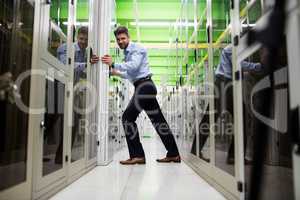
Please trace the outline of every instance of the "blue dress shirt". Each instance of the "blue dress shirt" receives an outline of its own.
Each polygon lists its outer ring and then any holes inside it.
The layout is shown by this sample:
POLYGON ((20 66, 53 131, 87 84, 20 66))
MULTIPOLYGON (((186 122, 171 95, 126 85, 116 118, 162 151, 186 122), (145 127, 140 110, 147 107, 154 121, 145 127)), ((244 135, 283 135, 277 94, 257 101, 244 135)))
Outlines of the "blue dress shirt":
POLYGON ((114 64, 114 68, 119 71, 120 71, 121 75, 121 77, 125 79, 129 79, 132 83, 139 79, 147 76, 152 75, 149 68, 148 56, 147 55, 147 50, 143 47, 135 43, 131 42, 130 42, 125 50, 124 49, 125 61, 122 63, 116 63, 114 64))
MULTIPOLYGON (((218 66, 215 73, 216 75, 220 75, 225 77, 229 79, 232 79, 232 60, 231 62, 232 56, 232 46, 230 45, 226 47, 225 47, 222 52, 219 65, 218 66)), ((245 61, 241 61, 241 66, 243 70, 252 71, 259 71, 263 68, 262 67, 260 63, 254 63, 245 61)))
MULTIPOLYGON (((77 83, 80 79, 81 78, 86 79, 86 67, 87 61, 86 50, 80 48, 77 42, 75 44, 74 42, 75 54, 75 58, 74 79, 74 83, 77 83)), ((67 63, 67 44, 62 44, 57 50, 57 56, 60 61, 65 64, 67 63)))

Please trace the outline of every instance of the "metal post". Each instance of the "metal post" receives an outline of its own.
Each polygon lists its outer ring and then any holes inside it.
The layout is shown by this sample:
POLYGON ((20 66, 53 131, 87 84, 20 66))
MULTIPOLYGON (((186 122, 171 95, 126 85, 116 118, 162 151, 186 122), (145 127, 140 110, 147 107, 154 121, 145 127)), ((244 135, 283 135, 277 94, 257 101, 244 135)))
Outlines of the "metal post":
POLYGON ((208 93, 209 99, 208 98, 209 104, 209 112, 210 132, 210 153, 211 163, 214 167, 215 163, 215 152, 214 154, 215 148, 215 132, 213 128, 215 123, 214 110, 215 105, 214 104, 214 79, 213 58, 213 42, 212 25, 213 27, 212 20, 212 0, 207 0, 207 25, 206 25, 208 37, 208 79, 209 89, 208 93))
MULTIPOLYGON (((108 126, 108 91, 109 87, 108 70, 108 66, 100 63, 95 66, 95 71, 97 75, 96 86, 97 91, 100 91, 100 94, 97 100, 98 113, 96 113, 97 122, 97 126, 98 140, 100 144, 98 147, 98 165, 105 165, 112 161, 112 157, 109 153, 109 149, 108 126)), ((99 56, 102 56, 109 53, 109 41, 111 25, 110 27, 111 15, 111 1, 94 1, 100 11, 101 12, 97 12, 98 15, 95 21, 99 20, 95 28, 94 33, 94 37, 99 38, 94 41, 98 41, 97 46, 95 50, 99 56), (108 30, 103 32, 102 30, 108 30)))
MULTIPOLYGON (((242 79, 235 80, 235 73, 241 73, 241 67, 237 61, 237 52, 238 44, 233 44, 239 40, 240 31, 240 27, 241 21, 240 23, 239 8, 239 0, 234 0, 230 11, 231 17, 231 30, 232 52, 232 82, 233 86, 234 118, 234 142, 235 148, 234 157, 236 162, 235 167, 235 175, 238 182, 243 183, 243 187, 245 182, 244 171, 244 142, 243 138, 244 136, 243 131, 244 133, 243 122, 243 106, 242 79)), ((245 196, 245 189, 242 189, 239 194, 239 199, 244 200, 245 196)))

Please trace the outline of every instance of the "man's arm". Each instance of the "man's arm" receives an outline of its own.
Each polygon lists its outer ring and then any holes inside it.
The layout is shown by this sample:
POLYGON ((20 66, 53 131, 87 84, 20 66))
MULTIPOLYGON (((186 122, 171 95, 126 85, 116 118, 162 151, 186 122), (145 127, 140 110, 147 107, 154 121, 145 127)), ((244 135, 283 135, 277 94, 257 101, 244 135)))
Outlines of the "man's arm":
POLYGON ((64 64, 68 63, 67 62, 67 46, 66 44, 62 44, 57 50, 57 56, 58 60, 64 64))
POLYGON ((144 52, 142 51, 136 51, 132 53, 131 60, 123 63, 113 63, 112 58, 110 55, 106 55, 101 58, 101 61, 105 64, 109 65, 109 66, 118 70, 119 71, 124 71, 126 72, 135 71, 139 68, 141 63, 142 63, 143 55, 144 52))
POLYGON ((241 68, 245 71, 261 71, 262 69, 262 65, 259 63, 255 63, 244 61, 242 61, 241 64, 241 68))
POLYGON ((124 79, 129 79, 128 74, 125 72, 124 71, 122 72, 113 68, 110 68, 110 75, 117 76, 118 76, 124 79))
MULTIPOLYGON (((62 63, 66 64, 67 62, 67 46, 66 44, 62 44, 57 50, 57 55, 58 61, 59 59, 62 63)), ((95 55, 92 55, 90 59, 90 63, 93 64, 95 64, 99 62, 99 57, 95 55)), ((85 64, 81 63, 77 64, 75 61, 75 70, 78 66, 81 69, 85 69, 82 67, 85 67, 85 64)))
POLYGON ((127 71, 125 72, 132 71, 136 71, 139 67, 142 62, 143 57, 143 53, 141 52, 137 52, 137 51, 132 54, 132 59, 129 61, 122 63, 116 63, 114 64, 114 68, 120 71, 127 71))

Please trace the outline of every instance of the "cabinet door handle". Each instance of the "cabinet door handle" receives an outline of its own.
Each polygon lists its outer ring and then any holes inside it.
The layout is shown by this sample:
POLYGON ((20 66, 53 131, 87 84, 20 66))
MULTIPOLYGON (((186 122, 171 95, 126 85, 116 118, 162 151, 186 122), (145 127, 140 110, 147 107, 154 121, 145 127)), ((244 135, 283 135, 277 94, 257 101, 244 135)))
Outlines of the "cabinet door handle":
POLYGON ((45 131, 46 129, 45 123, 46 122, 42 121, 40 123, 40 128, 45 131))

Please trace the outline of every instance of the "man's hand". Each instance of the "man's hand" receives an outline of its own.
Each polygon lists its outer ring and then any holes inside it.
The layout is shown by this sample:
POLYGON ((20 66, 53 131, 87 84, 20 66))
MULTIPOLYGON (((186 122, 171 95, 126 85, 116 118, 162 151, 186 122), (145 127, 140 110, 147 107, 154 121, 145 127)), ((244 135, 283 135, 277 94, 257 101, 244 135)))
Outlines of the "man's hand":
POLYGON ((111 67, 113 62, 112 59, 113 58, 109 55, 104 55, 101 59, 101 61, 105 64, 109 65, 109 67, 111 67))
POLYGON ((110 71, 110 75, 115 76, 121 76, 120 72, 117 70, 113 68, 111 68, 110 71))
POLYGON ((17 98, 21 98, 20 94, 18 92, 18 88, 14 83, 14 82, 12 78, 12 74, 9 72, 6 73, 0 76, 0 99, 1 101, 6 100, 11 103, 13 104, 17 98))
POLYGON ((93 55, 90 60, 91 65, 92 64, 95 64, 99 62, 99 57, 95 55, 93 55))
POLYGON ((9 72, 8 71, 7 73, 0 75, 0 90, 8 90, 10 86, 11 83, 13 83, 12 76, 13 75, 9 72))

